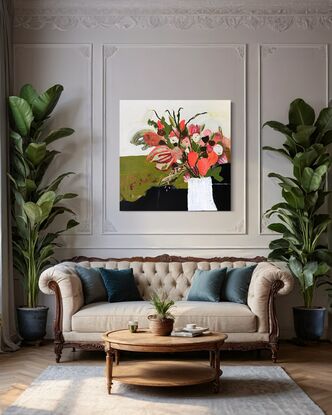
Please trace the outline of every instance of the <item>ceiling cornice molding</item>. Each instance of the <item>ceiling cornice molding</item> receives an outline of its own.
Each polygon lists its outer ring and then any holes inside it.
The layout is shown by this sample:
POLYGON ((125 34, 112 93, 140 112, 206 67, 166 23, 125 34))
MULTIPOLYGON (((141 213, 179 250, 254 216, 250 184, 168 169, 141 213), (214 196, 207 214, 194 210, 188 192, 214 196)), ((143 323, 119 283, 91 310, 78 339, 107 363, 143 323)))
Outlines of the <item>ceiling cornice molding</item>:
POLYGON ((56 0, 15 0, 15 26, 30 30, 38 30, 46 28, 64 31, 78 28, 91 29, 110 29, 114 28, 127 30, 135 28, 144 29, 153 29, 165 27, 181 30, 196 28, 210 29, 223 28, 232 29, 243 27, 255 30, 264 27, 280 32, 286 31, 292 27, 308 30, 318 27, 326 29, 332 29, 332 0, 318 0, 314 1, 302 0, 283 0, 278 2, 269 0, 249 0, 245 2, 238 0, 133 0, 56 0))

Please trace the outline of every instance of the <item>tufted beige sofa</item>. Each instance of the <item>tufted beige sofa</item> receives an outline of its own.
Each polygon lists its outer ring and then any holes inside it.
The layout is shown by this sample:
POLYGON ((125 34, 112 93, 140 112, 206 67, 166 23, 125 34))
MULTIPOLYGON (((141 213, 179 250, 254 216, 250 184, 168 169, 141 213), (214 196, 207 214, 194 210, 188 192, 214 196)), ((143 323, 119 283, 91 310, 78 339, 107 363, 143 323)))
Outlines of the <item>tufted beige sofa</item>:
POLYGON ((150 300, 152 292, 161 291, 176 302, 173 312, 176 318, 175 326, 181 327, 190 321, 202 326, 208 326, 210 330, 227 333, 228 337, 225 349, 253 349, 270 348, 275 362, 278 343, 279 330, 274 305, 274 295, 289 293, 293 286, 293 278, 286 268, 280 264, 267 263, 260 258, 253 260, 244 260, 216 258, 210 259, 171 257, 166 255, 158 258, 139 258, 124 260, 82 260, 78 262, 63 262, 44 271, 41 275, 39 282, 40 290, 47 294, 56 294, 56 305, 57 311, 54 326, 56 360, 59 362, 63 347, 78 347, 88 349, 102 349, 101 334, 106 331, 126 328, 129 320, 136 319, 141 327, 148 327, 147 317, 152 311, 149 301, 139 301, 115 303, 102 302, 84 305, 82 286, 79 278, 75 272, 75 267, 77 263, 85 267, 104 267, 110 269, 122 269, 133 268, 135 279, 139 290, 144 300, 150 300), (252 265, 260 261, 254 271, 248 293, 247 305, 227 302, 212 303, 207 302, 185 301, 196 268, 206 270, 227 267, 242 267, 252 265))

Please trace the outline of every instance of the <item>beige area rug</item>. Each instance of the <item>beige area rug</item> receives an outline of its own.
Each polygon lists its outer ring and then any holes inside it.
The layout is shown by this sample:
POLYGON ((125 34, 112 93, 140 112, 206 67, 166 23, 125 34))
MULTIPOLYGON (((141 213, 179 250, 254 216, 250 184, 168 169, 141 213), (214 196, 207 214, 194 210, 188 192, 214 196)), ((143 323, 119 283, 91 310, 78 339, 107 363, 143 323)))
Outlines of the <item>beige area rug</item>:
POLYGON ((222 378, 221 389, 218 395, 211 392, 211 384, 170 389, 132 386, 114 382, 111 395, 107 395, 103 366, 63 366, 59 365, 48 367, 18 399, 15 403, 6 410, 4 414, 27 415, 48 415, 52 414, 71 415, 99 414, 124 415, 261 415, 320 415, 324 413, 296 384, 281 367, 247 366, 225 366, 222 378))

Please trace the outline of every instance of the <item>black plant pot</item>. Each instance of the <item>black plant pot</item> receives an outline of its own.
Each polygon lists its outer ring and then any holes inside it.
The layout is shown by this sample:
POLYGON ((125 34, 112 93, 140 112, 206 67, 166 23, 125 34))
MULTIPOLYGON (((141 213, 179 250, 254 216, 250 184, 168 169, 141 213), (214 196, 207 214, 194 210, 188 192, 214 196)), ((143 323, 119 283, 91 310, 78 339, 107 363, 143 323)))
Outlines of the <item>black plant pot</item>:
POLYGON ((319 340, 323 334, 324 330, 324 325, 326 310, 324 307, 315 307, 311 308, 301 307, 293 307, 294 328, 297 338, 302 340, 315 341, 319 340))
POLYGON ((35 308, 21 307, 17 307, 17 313, 18 327, 19 333, 25 342, 38 342, 42 340, 46 334, 47 313, 49 308, 44 306, 39 306, 35 308))

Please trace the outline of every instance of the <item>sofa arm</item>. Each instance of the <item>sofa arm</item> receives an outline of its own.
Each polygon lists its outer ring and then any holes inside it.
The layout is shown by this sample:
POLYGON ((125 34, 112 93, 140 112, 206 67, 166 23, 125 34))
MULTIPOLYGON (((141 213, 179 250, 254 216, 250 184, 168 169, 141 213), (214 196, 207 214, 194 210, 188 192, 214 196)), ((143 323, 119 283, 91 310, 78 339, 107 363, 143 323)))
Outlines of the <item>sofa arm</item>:
POLYGON ((248 305, 252 311, 257 317, 258 321, 258 332, 263 332, 272 334, 277 338, 279 334, 279 329, 277 320, 275 315, 274 300, 275 295, 284 295, 289 293, 293 289, 294 279, 286 266, 282 263, 278 263, 260 262, 254 270, 249 288, 247 301, 248 305))
POLYGON ((75 272, 75 263, 69 262, 63 262, 45 270, 41 275, 39 281, 39 287, 42 292, 46 294, 56 294, 56 316, 54 330, 55 328, 55 334, 65 331, 71 331, 71 323, 72 315, 78 311, 84 304, 84 299, 81 281, 75 272))

